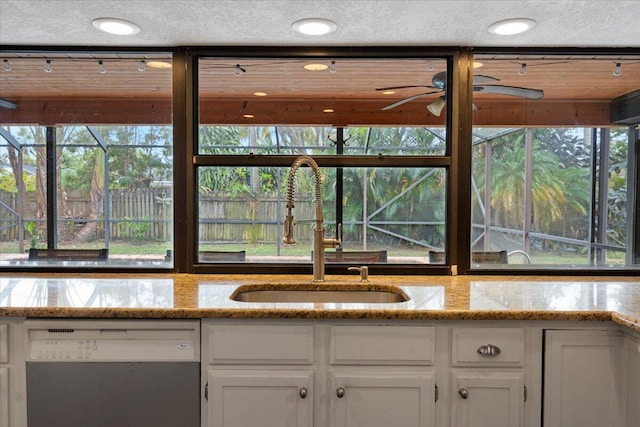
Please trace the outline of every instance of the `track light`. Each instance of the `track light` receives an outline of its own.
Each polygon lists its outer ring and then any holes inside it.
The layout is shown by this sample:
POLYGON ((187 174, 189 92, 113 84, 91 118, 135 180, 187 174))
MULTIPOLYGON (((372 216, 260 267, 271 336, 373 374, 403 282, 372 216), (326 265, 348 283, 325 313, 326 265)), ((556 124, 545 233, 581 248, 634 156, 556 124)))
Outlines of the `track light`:
POLYGON ((12 110, 17 108, 17 104, 2 98, 0 98, 0 106, 1 108, 10 109, 12 110))
POLYGON ((336 71, 336 64, 334 60, 332 60, 329 67, 329 71, 332 73, 335 73, 336 71))
POLYGON ((518 72, 519 75, 524 75, 526 74, 526 70, 527 66, 526 63, 522 63, 518 72))
POLYGON ((3 70, 9 72, 7 71, 11 71, 12 68, 11 67, 9 60, 5 59, 3 61, 3 70))
POLYGON ((445 97, 441 96, 434 101, 426 107, 428 111, 435 115, 439 117, 441 115, 442 111, 446 104, 445 97))
POLYGON ((105 74, 106 72, 106 70, 104 64, 102 60, 100 60, 98 61, 99 69, 99 73, 101 74, 105 74))
POLYGON ((238 64, 236 64, 234 71, 235 76, 239 76, 246 72, 247 71, 238 64))
POLYGON ((47 59, 45 62, 44 67, 44 71, 48 73, 51 73, 52 71, 51 60, 47 59))
POLYGON ((616 63, 615 68, 613 74, 613 76, 617 77, 621 75, 622 74, 621 63, 616 63))
POLYGON ((146 70, 146 62, 144 60, 140 60, 138 64, 138 71, 143 72, 146 70))

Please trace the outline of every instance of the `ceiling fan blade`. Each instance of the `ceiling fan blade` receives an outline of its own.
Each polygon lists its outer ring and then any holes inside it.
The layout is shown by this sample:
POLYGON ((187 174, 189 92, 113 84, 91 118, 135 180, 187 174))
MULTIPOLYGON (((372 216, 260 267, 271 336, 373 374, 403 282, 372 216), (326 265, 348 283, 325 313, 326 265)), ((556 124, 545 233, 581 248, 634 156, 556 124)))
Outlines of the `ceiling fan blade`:
POLYGON ((16 109, 18 105, 10 101, 0 98, 0 107, 8 109, 16 109))
POLYGON ((541 99, 544 95, 543 90, 534 89, 511 86, 495 85, 478 85, 474 87, 474 91, 498 94, 506 95, 525 98, 532 99, 541 99))
POLYGON ((494 77, 483 75, 474 75, 473 77, 473 81, 474 85, 479 84, 494 82, 501 80, 499 79, 494 77))
POLYGON ((415 95, 402 99, 401 100, 394 103, 386 106, 381 109, 384 110, 382 111, 391 109, 416 99, 436 93, 442 92, 440 90, 436 91, 435 91, 423 93, 415 95))
POLYGON ((414 88, 419 88, 436 89, 436 87, 427 85, 407 85, 405 86, 385 87, 381 88, 377 88, 374 90, 378 91, 393 90, 397 89, 414 88))

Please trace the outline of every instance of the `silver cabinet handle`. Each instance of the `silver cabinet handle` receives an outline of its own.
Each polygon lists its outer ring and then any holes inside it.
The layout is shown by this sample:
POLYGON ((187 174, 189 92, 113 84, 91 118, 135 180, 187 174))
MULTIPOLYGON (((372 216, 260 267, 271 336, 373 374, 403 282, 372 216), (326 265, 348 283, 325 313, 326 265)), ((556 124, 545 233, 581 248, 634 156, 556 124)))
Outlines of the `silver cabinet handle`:
POLYGON ((340 387, 336 390, 336 394, 338 398, 342 398, 345 394, 345 389, 341 387, 340 387))
POLYGON ((465 388, 460 388, 458 391, 459 395, 463 398, 461 399, 466 399, 469 397, 469 393, 467 389, 465 388))
POLYGON ((497 346, 492 344, 486 344, 488 345, 483 345, 478 348, 477 353, 478 353, 485 356, 496 356, 500 354, 501 353, 501 349, 497 346))
POLYGON ((305 399, 307 397, 308 393, 308 391, 306 387, 301 387, 299 391, 299 396, 303 399, 305 399))

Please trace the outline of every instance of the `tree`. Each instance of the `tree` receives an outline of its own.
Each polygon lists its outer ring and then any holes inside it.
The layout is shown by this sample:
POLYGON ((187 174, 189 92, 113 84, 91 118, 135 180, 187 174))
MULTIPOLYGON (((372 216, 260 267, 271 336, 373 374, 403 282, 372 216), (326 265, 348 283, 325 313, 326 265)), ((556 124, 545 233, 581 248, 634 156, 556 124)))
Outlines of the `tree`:
POLYGON ((95 159, 91 184, 90 200, 91 198, 90 211, 88 217, 89 220, 77 235, 76 239, 82 242, 91 241, 96 237, 98 226, 97 220, 104 216, 104 207, 105 165, 105 152, 101 149, 94 149, 95 159))

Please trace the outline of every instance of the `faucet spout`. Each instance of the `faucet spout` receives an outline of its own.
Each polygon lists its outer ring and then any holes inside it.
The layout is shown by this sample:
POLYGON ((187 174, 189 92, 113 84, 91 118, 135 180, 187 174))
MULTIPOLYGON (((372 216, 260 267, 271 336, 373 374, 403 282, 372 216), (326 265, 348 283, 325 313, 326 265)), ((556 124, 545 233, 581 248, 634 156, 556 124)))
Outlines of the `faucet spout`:
POLYGON ((340 240, 331 238, 325 238, 324 233, 322 208, 321 177, 318 165, 310 156, 303 155, 295 159, 292 165, 288 179, 287 198, 287 213, 284 225, 284 235, 283 242, 286 244, 296 244, 293 235, 293 227, 294 219, 292 213, 294 207, 295 179, 298 170, 302 165, 306 165, 310 167, 314 174, 315 183, 316 213, 313 248, 313 282, 323 282, 325 274, 325 263, 324 250, 327 248, 334 248, 341 245, 340 240))

